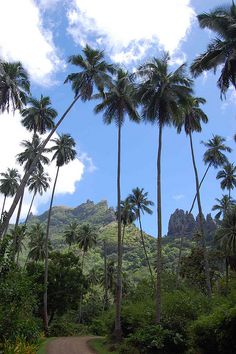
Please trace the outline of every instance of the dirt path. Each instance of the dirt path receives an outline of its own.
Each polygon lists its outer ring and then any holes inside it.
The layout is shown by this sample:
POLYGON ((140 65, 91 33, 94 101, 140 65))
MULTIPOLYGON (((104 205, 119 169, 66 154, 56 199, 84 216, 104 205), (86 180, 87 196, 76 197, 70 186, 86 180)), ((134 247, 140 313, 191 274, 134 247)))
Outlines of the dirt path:
POLYGON ((83 336, 85 337, 61 337, 54 340, 53 340, 47 344, 46 349, 46 353, 49 354, 94 354, 97 352, 95 352, 88 346, 88 342, 91 338, 92 339, 97 337, 87 336, 83 336))

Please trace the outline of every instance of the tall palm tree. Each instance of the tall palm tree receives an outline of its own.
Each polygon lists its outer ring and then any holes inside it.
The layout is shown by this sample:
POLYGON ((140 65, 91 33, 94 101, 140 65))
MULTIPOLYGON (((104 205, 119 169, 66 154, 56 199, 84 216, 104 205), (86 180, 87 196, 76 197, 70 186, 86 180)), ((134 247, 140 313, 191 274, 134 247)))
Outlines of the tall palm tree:
POLYGON ((142 105, 142 114, 144 121, 150 122, 158 125, 159 129, 158 143, 157 164, 157 221, 158 225, 157 229, 157 274, 156 309, 156 320, 158 324, 161 319, 161 258, 162 220, 161 197, 161 163, 162 137, 163 127, 167 125, 171 125, 180 114, 181 112, 179 100, 192 92, 191 86, 192 82, 186 75, 186 64, 182 65, 172 72, 169 71, 169 55, 166 54, 160 59, 155 58, 139 68, 138 73, 141 78, 141 83, 138 89, 138 98, 142 105))
POLYGON ((55 125, 54 120, 57 115, 57 111, 51 107, 51 101, 49 97, 41 95, 40 99, 38 100, 35 98, 29 98, 28 101, 29 106, 21 111, 21 114, 23 118, 21 122, 26 129, 33 132, 35 136, 36 133, 43 134, 48 130, 53 129, 55 125))
POLYGON ((30 82, 27 73, 20 62, 14 62, 10 63, 2 60, 0 60, 0 110, 3 114, 6 110, 9 114, 10 108, 15 112, 18 108, 20 111, 26 103, 27 99, 27 95, 30 94, 30 82))
POLYGON ((69 58, 69 62, 81 70, 81 71, 69 75, 64 82, 70 82, 75 95, 72 102, 55 125, 41 145, 40 149, 29 170, 25 174, 22 179, 19 189, 18 189, 12 204, 4 221, 0 227, 0 236, 2 235, 9 222, 10 219, 22 195, 23 190, 42 152, 52 136, 68 114, 77 101, 81 98, 82 101, 90 100, 95 88, 102 90, 104 86, 109 84, 109 73, 113 73, 114 70, 112 65, 106 63, 104 59, 104 53, 98 50, 93 50, 90 46, 86 45, 82 51, 82 55, 74 55, 69 58))
MULTIPOLYGON (((79 246, 82 251, 82 262, 81 267, 82 273, 83 275, 84 263, 84 257, 88 250, 93 247, 96 243, 97 237, 97 233, 95 228, 89 224, 84 224, 79 227, 78 232, 77 241, 79 246)), ((82 316, 82 291, 81 293, 79 305, 79 322, 81 322, 82 316)))
MULTIPOLYGON (((210 140, 206 142, 202 142, 207 149, 204 154, 203 159, 204 162, 207 166, 206 170, 199 184, 199 188, 201 188, 201 186, 210 168, 211 167, 218 168, 222 166, 228 162, 228 160, 224 152, 230 152, 233 150, 225 144, 226 139, 218 135, 213 135, 213 138, 209 139, 210 140)), ((190 209, 188 213, 191 213, 193 209, 197 196, 196 194, 195 196, 190 209)))
POLYGON ((20 175, 17 169, 13 168, 13 169, 8 168, 6 173, 0 173, 0 176, 3 178, 0 178, 0 194, 1 192, 4 196, 4 198, 1 213, 1 223, 5 207, 6 198, 10 196, 11 197, 13 197, 15 194, 19 186, 20 180, 20 175))
POLYGON ((26 236, 26 227, 25 225, 21 225, 16 227, 15 228, 10 230, 10 234, 13 240, 12 247, 12 258, 14 262, 16 256, 16 263, 18 266, 19 262, 19 256, 23 249, 23 248, 25 249, 24 241, 26 236))
POLYGON ((228 191, 229 198, 230 198, 231 192, 236 186, 236 166, 234 166, 234 163, 227 163, 223 166, 223 170, 219 171, 216 177, 217 179, 221 179, 221 187, 223 190, 227 189, 228 191))
POLYGON ((223 195, 221 199, 217 198, 214 200, 216 200, 218 204, 215 204, 212 208, 213 211, 218 211, 218 212, 215 216, 216 219, 220 219, 221 216, 223 216, 223 220, 226 214, 232 206, 236 204, 236 201, 231 198, 230 199, 228 195, 223 195))
POLYGON ((236 254, 236 206, 235 206, 231 208, 230 208, 226 214, 220 226, 216 232, 216 240, 226 252, 228 256, 236 254))
POLYGON ((115 323, 114 336, 118 341, 122 338, 121 319, 121 310, 122 288, 122 246, 121 223, 121 202, 120 179, 121 151, 121 130, 127 114, 131 121, 139 122, 139 116, 136 109, 136 105, 134 97, 134 87, 129 73, 119 68, 117 71, 116 76, 111 85, 108 91, 104 94, 97 95, 96 98, 101 98, 102 102, 95 107, 95 112, 98 113, 103 112, 104 123, 107 124, 114 122, 118 129, 118 150, 117 173, 117 205, 118 233, 117 237, 118 245, 118 250, 117 254, 118 258, 118 263, 116 295, 116 308, 115 323))
POLYGON ((154 281, 151 267, 149 259, 147 252, 144 238, 143 233, 141 219, 141 215, 142 214, 146 213, 150 215, 154 212, 148 207, 155 205, 152 201, 148 200, 148 192, 144 192, 144 190, 142 187, 141 189, 137 187, 138 188, 136 188, 132 190, 132 194, 129 195, 129 200, 137 217, 139 222, 140 234, 146 260, 152 280, 154 281))
POLYGON ((198 15, 198 20, 201 28, 206 28, 212 31, 216 34, 216 38, 212 40, 208 46, 206 51, 198 56, 194 61, 191 67, 192 74, 196 77, 205 71, 212 70, 216 73, 216 69, 222 67, 220 76, 218 80, 218 86, 221 90, 221 94, 225 94, 231 83, 236 89, 236 50, 235 46, 236 28, 236 7, 233 0, 232 5, 221 6, 216 8, 210 12, 198 15))
POLYGON ((44 326, 45 334, 48 335, 48 322, 47 299, 47 295, 48 273, 48 248, 47 246, 49 238, 49 232, 52 208, 55 190, 58 178, 60 168, 71 161, 75 159, 76 156, 75 143, 74 139, 68 134, 63 134, 58 136, 60 137, 52 140, 55 144, 50 150, 54 153, 51 161, 55 160, 56 162, 57 170, 52 192, 48 216, 46 232, 46 244, 45 263, 44 286, 44 326))
POLYGON ((42 196, 44 192, 48 191, 47 190, 50 186, 49 181, 50 183, 51 179, 48 174, 41 170, 36 170, 29 179, 27 184, 29 192, 33 192, 33 195, 28 212, 25 221, 25 225, 26 225, 30 214, 35 197, 38 192, 41 196, 42 196))
POLYGON ((199 183, 198 173, 195 159, 192 135, 193 132, 201 132, 202 128, 201 127, 201 122, 206 123, 209 121, 206 115, 200 107, 200 104, 204 104, 206 102, 205 99, 196 97, 189 97, 186 102, 185 111, 182 118, 182 122, 180 122, 177 128, 178 133, 180 133, 183 127, 187 136, 188 135, 190 140, 190 144, 192 160, 194 170, 196 187, 197 199, 199 218, 200 234, 201 234, 203 251, 204 257, 204 266, 205 272, 206 288, 208 296, 211 296, 211 287, 209 269, 205 238, 204 230, 203 225, 203 216, 201 203, 199 183))
MULTIPOLYGON (((38 135, 36 134, 34 135, 33 136, 32 141, 26 140, 25 140, 20 144, 24 147, 24 151, 18 154, 17 157, 17 161, 19 164, 24 166, 24 171, 29 171, 34 160, 34 159, 40 151, 41 141, 38 135)), ((50 161, 48 157, 42 154, 50 152, 50 149, 45 148, 41 154, 40 155, 36 165, 35 168, 39 170, 39 171, 43 171, 43 165, 47 165, 50 161)), ((24 189, 26 188, 23 188, 21 198, 20 197, 19 205, 15 226, 18 226, 20 218, 21 211, 24 195, 24 189)))
POLYGON ((50 242, 46 243, 46 235, 45 231, 43 227, 40 223, 36 223, 36 224, 31 226, 27 233, 30 238, 29 244, 28 247, 29 247, 29 251, 27 259, 30 259, 36 262, 43 261, 45 260, 47 246, 50 251, 52 249, 50 242))
POLYGON ((71 248, 71 245, 77 242, 79 225, 76 221, 74 221, 70 223, 64 232, 65 241, 71 248))

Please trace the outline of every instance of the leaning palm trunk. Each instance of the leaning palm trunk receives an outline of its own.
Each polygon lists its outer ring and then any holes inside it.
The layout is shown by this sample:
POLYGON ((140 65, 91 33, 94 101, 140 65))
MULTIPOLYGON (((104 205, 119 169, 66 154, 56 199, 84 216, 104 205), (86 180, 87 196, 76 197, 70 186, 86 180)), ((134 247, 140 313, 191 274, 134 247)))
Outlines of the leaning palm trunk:
POLYGON ((6 195, 4 195, 4 198, 1 212, 1 222, 2 222, 4 210, 5 209, 6 195))
POLYGON ((189 134, 190 140, 191 152, 193 165, 194 169, 196 185, 197 199, 199 215, 200 232, 201 234, 202 240, 202 244, 204 259, 204 266, 205 274, 206 288, 208 296, 211 297, 211 286, 210 279, 209 266, 207 254, 205 236, 203 226, 203 217, 201 204, 199 187, 198 174, 195 159, 193 146, 191 130, 189 134))
POLYGON ((150 264, 149 258, 147 252, 145 243, 143 233, 142 226, 141 222, 140 211, 138 211, 138 217, 140 229, 140 233, 142 244, 143 247, 146 260, 149 270, 152 282, 154 285, 154 280, 152 270, 150 264))
POLYGON ((24 195, 24 188, 23 190, 22 195, 20 199, 19 206, 18 210, 15 224, 15 229, 19 224, 20 218, 23 201, 24 195))
POLYGON ((43 314, 44 328, 45 336, 48 336, 48 305, 47 307, 48 302, 47 295, 48 295, 47 291, 48 285, 48 251, 49 233, 51 214, 52 208, 54 195, 60 167, 58 165, 56 175, 53 188, 52 193, 49 211, 47 223, 46 235, 45 244, 46 242, 45 253, 45 263, 44 282, 44 293, 43 302, 44 306, 43 310, 43 314))
POLYGON ((32 199, 31 202, 27 215, 27 216, 24 223, 26 226, 29 217, 30 215, 30 214, 34 200, 36 195, 36 191, 35 191, 32 199))
POLYGON ((159 129, 159 140, 158 144, 157 165, 157 217, 158 225, 157 246, 157 273, 156 294, 156 322, 160 324, 161 318, 161 270, 162 266, 161 255, 161 251, 162 229, 162 223, 161 202, 161 160, 162 138, 162 125, 160 122, 159 129))
MULTIPOLYGON (((199 191, 200 189, 202 184, 211 166, 211 163, 210 163, 207 168, 200 182, 199 187, 199 191)), ((190 213, 191 213, 194 207, 195 202, 197 198, 197 193, 196 193, 190 209, 189 212, 190 213)))
POLYGON ((117 178, 117 208, 118 230, 118 243, 117 247, 118 255, 118 261, 117 274, 116 287, 115 306, 116 304, 115 313, 115 325, 114 334, 113 332, 114 338, 118 341, 120 341, 122 337, 121 318, 121 312, 122 290, 122 248, 121 225, 121 210, 120 203, 121 199, 120 184, 120 172, 121 140, 121 126, 119 123, 118 130, 118 155, 117 178))
POLYGON ((1 237, 8 226, 10 220, 21 197, 26 184, 30 176, 34 170, 41 155, 45 147, 54 133, 67 115, 74 105, 78 100, 80 97, 80 95, 77 95, 71 104, 62 116, 55 126, 41 145, 41 146, 38 153, 34 159, 29 169, 25 174, 22 179, 19 187, 16 193, 15 197, 11 206, 4 221, 0 227, 0 239, 1 237))

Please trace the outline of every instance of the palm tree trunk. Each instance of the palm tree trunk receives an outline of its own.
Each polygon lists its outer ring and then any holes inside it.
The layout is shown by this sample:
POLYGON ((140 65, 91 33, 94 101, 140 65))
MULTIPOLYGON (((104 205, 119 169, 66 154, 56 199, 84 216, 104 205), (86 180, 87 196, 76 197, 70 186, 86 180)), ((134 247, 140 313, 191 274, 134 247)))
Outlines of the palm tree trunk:
POLYGON ((26 225, 31 211, 34 200, 36 195, 36 191, 35 191, 32 199, 31 202, 27 215, 27 216, 24 223, 26 225))
POLYGON ((193 146, 191 130, 189 134, 190 140, 191 152, 193 165, 194 169, 196 185, 197 198, 199 217, 200 231, 202 238, 202 244, 204 259, 205 278, 206 284, 206 288, 208 296, 211 297, 211 289, 210 276, 208 259, 207 254, 205 237, 203 225, 203 217, 201 204, 199 186, 198 174, 195 159, 193 146))
POLYGON ((229 285, 229 266, 228 257, 226 257, 225 261, 226 277, 226 295, 228 295, 229 285))
MULTIPOLYGON (((182 231, 181 238, 179 252, 178 259, 176 275, 176 286, 178 287, 180 271, 180 264, 182 256, 183 241, 184 235, 182 231)), ((202 184, 211 166, 211 163, 210 163, 207 168, 200 182, 199 187, 199 191, 200 189, 202 184)), ((196 193, 189 211, 188 213, 190 214, 192 211, 194 207, 196 199, 197 199, 197 193, 196 193)))
POLYGON ((113 334, 114 337, 116 341, 120 342, 120 341, 122 337, 121 318, 121 312, 122 290, 122 248, 121 225, 121 209, 120 204, 121 200, 120 181, 120 171, 121 149, 121 124, 119 124, 118 129, 118 153, 117 176, 117 208, 118 230, 118 243, 117 247, 118 257, 117 276, 116 285, 115 310, 115 328, 113 334))
POLYGON ((52 192, 48 217, 47 224, 46 234, 46 238, 45 243, 46 243, 45 252, 45 263, 44 282, 44 294, 43 301, 44 305, 43 314, 44 328, 45 336, 48 336, 48 305, 47 307, 48 302, 47 298, 48 276, 48 251, 49 233, 51 214, 52 208, 54 195, 60 167, 58 165, 56 175, 52 192))
POLYGON ((8 196, 4 195, 4 198, 1 212, 1 223, 3 219, 3 213, 4 213, 6 198, 8 196))
POLYGON ((141 222, 140 212, 138 209, 138 217, 140 229, 140 234, 143 247, 145 255, 146 260, 149 270, 151 277, 151 279, 154 285, 154 280, 152 271, 149 260, 147 252, 145 243, 143 235, 142 225, 141 222))
MULTIPOLYGON (((210 163, 207 168, 200 182, 199 187, 199 191, 200 189, 202 184, 211 166, 211 163, 210 163)), ((197 198, 197 193, 196 193, 190 209, 189 212, 190 213, 192 212, 195 202, 197 198)))
POLYGON ((162 138, 162 125, 160 122, 159 129, 158 154, 157 155, 157 218, 158 223, 157 248, 157 274, 156 295, 156 322, 160 324, 161 318, 161 270, 162 266, 161 255, 161 251, 162 229, 162 221, 161 200, 161 160, 162 138))
POLYGON ((19 224, 21 211, 23 202, 24 194, 24 188, 22 194, 22 195, 20 199, 19 206, 18 210, 15 224, 15 229, 19 224))
POLYGON ((14 199, 10 208, 4 221, 0 227, 0 239, 7 228, 10 220, 14 212, 19 200, 20 199, 26 184, 30 176, 34 170, 38 161, 39 158, 50 139, 69 112, 80 97, 80 95, 77 95, 71 104, 62 116, 55 126, 48 135, 46 139, 42 142, 41 147, 37 155, 34 159, 28 171, 26 171, 23 177, 16 193, 14 199))
POLYGON ((107 253, 106 240, 104 240, 104 310, 107 310, 108 308, 108 285, 107 268, 107 253))

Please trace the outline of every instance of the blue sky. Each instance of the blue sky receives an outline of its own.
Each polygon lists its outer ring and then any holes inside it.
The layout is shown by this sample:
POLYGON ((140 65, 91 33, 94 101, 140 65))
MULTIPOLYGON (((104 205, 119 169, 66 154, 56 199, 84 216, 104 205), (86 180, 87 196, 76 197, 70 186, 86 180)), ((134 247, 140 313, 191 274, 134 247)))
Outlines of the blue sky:
MULTIPOLYGON (((38 1, 20 0, 13 6, 13 0, 7 0, 0 3, 0 56, 8 60, 21 60, 31 75, 33 96, 49 95, 60 116, 74 97, 69 85, 63 85, 65 76, 76 69, 67 64, 68 55, 80 53, 84 43, 104 49, 107 55, 107 60, 119 62, 130 70, 151 57, 160 55, 164 49, 170 51, 174 68, 185 60, 189 65, 196 55, 204 51, 212 35, 209 31, 199 29, 195 15, 223 3, 215 0, 202 1, 198 0, 149 0, 145 2, 141 1, 132 2, 105 0, 98 2, 90 0, 42 0, 38 1), (11 18, 14 25, 12 29, 11 18), (4 28, 2 32, 1 23, 4 28)), ((106 198, 110 206, 116 206, 117 130, 115 126, 104 126, 101 115, 93 114, 95 102, 83 103, 79 102, 68 116, 58 132, 70 133, 77 142, 78 160, 74 163, 65 167, 61 175, 54 205, 65 205, 74 207, 90 198, 94 203, 106 198)), ((162 180, 163 228, 166 233, 170 214, 177 208, 189 210, 194 193, 195 183, 188 140, 184 134, 177 135, 175 129, 166 127, 163 133, 162 180)), ((122 198, 126 197, 134 187, 142 187, 149 192, 150 199, 156 202, 156 177, 157 127, 143 124, 135 125, 127 120, 122 130, 122 159, 121 182, 122 198)), ((217 76, 209 72, 195 81, 195 94, 204 97, 208 100, 204 108, 210 122, 203 127, 202 133, 193 135, 198 167, 200 176, 204 173, 205 166, 202 161, 204 146, 199 142, 208 140, 214 134, 219 134, 227 138, 227 142, 234 150, 229 157, 230 161, 235 161, 235 144, 232 139, 235 132, 235 113, 236 93, 230 89, 227 95, 227 100, 221 101, 219 91, 216 86, 217 76)), ((4 170, 9 162, 13 164, 14 157, 19 146, 14 142, 30 137, 20 127, 18 114, 14 117, 4 116, 0 123, 0 141, 9 147, 0 166, 4 170), (5 133, 13 129, 16 135, 10 143, 5 133)), ((210 213, 215 197, 221 197, 222 192, 219 183, 215 178, 217 171, 211 169, 202 190, 203 213, 210 213)), ((156 215, 155 210, 153 216, 143 216, 144 229, 152 235, 156 236, 156 215)), ((50 192, 42 199, 37 199, 34 211, 40 213, 48 207, 50 192)), ((31 197, 26 194, 25 213, 31 197)), ((54 174, 53 165, 49 171, 52 178, 54 174)), ((195 216, 198 211, 194 209, 195 216)))

